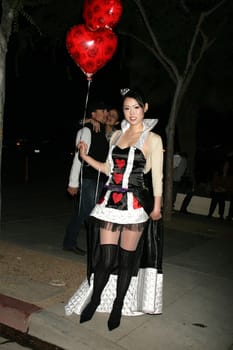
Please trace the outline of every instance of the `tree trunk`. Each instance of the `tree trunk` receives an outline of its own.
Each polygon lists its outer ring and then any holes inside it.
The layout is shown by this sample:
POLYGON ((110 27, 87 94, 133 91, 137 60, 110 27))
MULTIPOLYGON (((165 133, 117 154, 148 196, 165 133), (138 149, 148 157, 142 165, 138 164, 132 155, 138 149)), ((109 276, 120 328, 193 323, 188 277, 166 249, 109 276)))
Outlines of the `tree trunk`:
POLYGON ((197 103, 192 102, 186 95, 185 101, 182 105, 180 111, 176 124, 180 151, 187 153, 187 174, 194 182, 195 166, 196 144, 196 133, 198 113, 198 108, 197 103))
POLYGON ((172 203, 173 181, 173 162, 174 146, 175 126, 177 117, 181 103, 184 92, 183 85, 184 81, 183 78, 179 78, 175 91, 173 99, 169 116, 169 120, 167 128, 167 147, 165 155, 165 179, 164 190, 165 188, 164 194, 163 213, 163 217, 165 221, 170 221, 172 213, 172 203))
MULTIPOLYGON (((5 95, 5 82, 6 62, 6 58, 8 43, 11 33, 12 29, 13 15, 13 9, 10 8, 7 0, 2 0, 2 14, 0 28, 0 172, 2 168, 1 166, 2 164, 2 152, 3 130, 3 119, 4 115, 5 95)), ((0 213, 1 211, 1 192, 0 194, 0 213)))

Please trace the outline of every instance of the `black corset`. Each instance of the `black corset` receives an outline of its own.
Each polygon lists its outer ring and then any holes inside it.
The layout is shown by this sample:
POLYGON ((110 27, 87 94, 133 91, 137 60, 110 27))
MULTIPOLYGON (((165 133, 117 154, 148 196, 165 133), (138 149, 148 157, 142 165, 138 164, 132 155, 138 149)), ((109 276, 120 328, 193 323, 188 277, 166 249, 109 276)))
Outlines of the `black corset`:
POLYGON ((126 191, 126 190, 130 191, 136 188, 144 188, 144 178, 143 176, 145 164, 146 161, 144 155, 141 150, 136 148, 134 153, 132 170, 129 177, 128 182, 127 188, 122 188, 122 184, 123 178, 129 159, 128 160, 129 155, 130 147, 122 149, 116 145, 112 152, 112 157, 114 165, 112 174, 111 179, 109 183, 109 187, 115 189, 119 188, 120 191, 126 191))

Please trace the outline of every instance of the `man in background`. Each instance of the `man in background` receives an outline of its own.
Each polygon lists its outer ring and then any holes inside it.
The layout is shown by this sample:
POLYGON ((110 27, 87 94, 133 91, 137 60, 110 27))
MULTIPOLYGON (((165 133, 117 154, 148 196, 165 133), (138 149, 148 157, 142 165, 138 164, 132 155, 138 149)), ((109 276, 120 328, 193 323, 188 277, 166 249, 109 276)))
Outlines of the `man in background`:
MULTIPOLYGON (((71 251, 80 255, 85 255, 85 251, 78 246, 77 242, 80 231, 83 224, 87 224, 87 220, 91 211, 94 207, 99 198, 106 179, 105 175, 98 172, 87 164, 80 161, 78 152, 76 152, 73 161, 69 178, 69 182, 67 190, 70 195, 74 197, 78 195, 79 199, 77 202, 77 207, 67 227, 63 242, 63 249, 66 251, 71 251)), ((109 145, 105 135, 105 125, 108 112, 106 105, 102 102, 93 102, 89 109, 91 118, 99 122, 100 128, 99 132, 94 132, 92 123, 87 123, 83 128, 78 131, 76 138, 76 146, 82 139, 88 146, 88 154, 99 161, 104 162, 107 157, 109 145)))

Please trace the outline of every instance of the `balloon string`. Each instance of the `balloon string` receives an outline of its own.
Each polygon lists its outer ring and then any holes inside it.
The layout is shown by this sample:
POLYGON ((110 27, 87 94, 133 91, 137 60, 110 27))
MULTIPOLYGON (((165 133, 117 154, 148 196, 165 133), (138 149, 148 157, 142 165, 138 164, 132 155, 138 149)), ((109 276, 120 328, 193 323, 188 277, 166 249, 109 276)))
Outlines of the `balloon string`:
POLYGON ((92 80, 88 80, 88 86, 86 98, 85 105, 84 115, 82 125, 83 126, 85 125, 85 121, 87 113, 87 109, 89 96, 91 81, 92 80))
POLYGON ((88 84, 86 98, 84 111, 84 115, 82 121, 82 127, 80 136, 80 140, 82 140, 83 132, 83 127, 85 126, 87 113, 87 108, 88 104, 89 96, 91 81, 92 80, 88 80, 88 84))
MULTIPOLYGON (((89 96, 91 81, 92 80, 88 80, 88 85, 86 98, 85 105, 84 114, 82 124, 82 128, 80 138, 81 141, 82 139, 83 129, 85 125, 87 112, 87 108, 88 104, 89 96)), ((80 210, 82 198, 83 173, 83 165, 84 161, 83 158, 81 162, 80 177, 80 187, 79 198, 78 215, 80 214, 80 210)))

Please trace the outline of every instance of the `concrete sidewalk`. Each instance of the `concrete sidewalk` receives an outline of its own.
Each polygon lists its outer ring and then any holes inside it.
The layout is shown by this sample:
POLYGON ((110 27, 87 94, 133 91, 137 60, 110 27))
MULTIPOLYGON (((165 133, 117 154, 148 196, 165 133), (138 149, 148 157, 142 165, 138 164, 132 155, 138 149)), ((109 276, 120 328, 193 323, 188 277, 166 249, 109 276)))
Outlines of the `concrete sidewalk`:
MULTIPOLYGON (((164 306, 162 315, 152 316, 123 317, 119 328, 109 333, 107 327, 108 315, 97 313, 91 321, 80 325, 78 315, 65 316, 64 309, 65 302, 54 302, 54 294, 59 294, 59 286, 48 286, 35 280, 25 281, 24 276, 15 275, 12 282, 7 284, 7 295, 3 275, 0 280, 0 323, 4 323, 54 345, 66 350, 111 349, 140 350, 144 349, 161 350, 184 350, 188 349, 197 350, 228 350, 233 349, 233 308, 232 304, 233 286, 233 229, 232 222, 227 222, 196 215, 182 215, 176 212, 171 221, 165 225, 164 269, 164 306), (51 300, 45 308, 40 308, 32 301, 34 295, 43 300, 51 300)), ((54 197, 41 209, 42 194, 38 195, 35 202, 40 210, 27 211, 21 203, 20 213, 8 211, 3 216, 1 241, 18 245, 22 248, 44 252, 58 258, 69 259, 74 259, 81 264, 85 264, 85 258, 65 253, 60 249, 65 226, 69 217, 72 203, 58 197, 54 197)), ((27 202, 27 193, 24 193, 25 204, 27 202)), ((84 236, 80 239, 83 244, 85 240, 84 236)))

